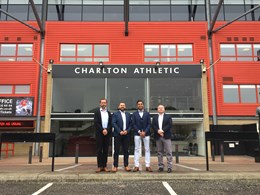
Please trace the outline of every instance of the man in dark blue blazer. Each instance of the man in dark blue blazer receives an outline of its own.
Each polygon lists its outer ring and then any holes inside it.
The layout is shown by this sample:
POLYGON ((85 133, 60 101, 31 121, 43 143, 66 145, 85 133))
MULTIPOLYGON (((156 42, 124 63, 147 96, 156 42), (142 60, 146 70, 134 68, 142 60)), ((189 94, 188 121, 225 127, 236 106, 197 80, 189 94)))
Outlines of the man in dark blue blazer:
POLYGON ((113 137, 114 135, 114 159, 112 172, 117 172, 118 168, 118 164, 119 156, 120 146, 122 146, 124 158, 124 163, 125 171, 131 171, 131 170, 128 165, 129 163, 129 149, 130 137, 130 133, 132 126, 131 117, 130 113, 129 113, 125 111, 126 107, 125 103, 121 102, 118 107, 118 111, 114 113, 113 114, 112 121, 112 125, 114 128, 113 137))
POLYGON ((150 166, 150 134, 151 136, 150 130, 151 124, 151 120, 149 112, 145 111, 144 108, 144 104, 142 100, 138 100, 136 104, 137 106, 137 111, 134 112, 132 116, 132 121, 134 132, 134 139, 135 147, 134 158, 135 166, 133 170, 133 172, 135 172, 139 171, 139 166, 140 166, 139 162, 141 151, 141 141, 142 139, 144 144, 145 150, 145 161, 146 171, 151 172, 152 172, 152 170, 150 166))
POLYGON ((171 140, 172 134, 171 130, 172 126, 172 120, 170 115, 166 114, 165 113, 165 109, 163 105, 159 105, 157 108, 158 114, 153 117, 152 122, 152 127, 154 131, 154 136, 156 141, 156 145, 158 154, 158 161, 159 171, 163 171, 164 169, 163 156, 165 150, 167 161, 167 166, 168 170, 167 171, 168 173, 172 172, 172 144, 171 140))
POLYGON ((96 133, 97 153, 97 159, 98 169, 95 171, 98 173, 102 171, 106 172, 110 172, 109 171, 107 167, 108 150, 112 131, 112 117, 111 113, 107 110, 107 100, 104 98, 100 100, 100 107, 94 114, 94 124, 96 128, 96 133))

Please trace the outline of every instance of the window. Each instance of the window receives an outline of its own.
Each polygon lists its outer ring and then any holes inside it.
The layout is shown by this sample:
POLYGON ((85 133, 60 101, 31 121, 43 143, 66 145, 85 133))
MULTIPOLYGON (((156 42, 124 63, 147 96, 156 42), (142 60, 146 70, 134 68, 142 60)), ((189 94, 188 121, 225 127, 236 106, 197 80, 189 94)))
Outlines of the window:
POLYGON ((33 51, 32 53, 33 47, 32 49, 33 45, 31 44, 0 44, 0 61, 8 61, 12 62, 13 61, 32 61, 32 59, 33 51))
POLYGON ((190 79, 184 78, 176 78, 172 79, 164 78, 150 78, 150 110, 152 111, 156 110, 158 105, 161 104, 165 105, 166 109, 176 112, 190 111, 195 112, 202 112, 202 100, 201 83, 200 79, 188 78, 190 79))
POLYGON ((144 61, 147 62, 154 62, 158 61, 165 62, 188 62, 193 61, 193 51, 192 44, 167 44, 153 45, 147 44, 143 47, 145 48, 144 55, 145 56, 144 61))
POLYGON ((0 85, 0 94, 7 94, 11 95, 22 94, 30 94, 30 89, 31 91, 30 87, 31 89, 30 85, 0 85))
POLYGON ((259 103, 260 101, 260 95, 259 93, 260 89, 260 85, 223 85, 224 99, 224 103, 259 103))
POLYGON ((52 107, 52 113, 94 113, 94 111, 98 106, 99 99, 102 97, 105 97, 105 78, 97 79, 89 79, 61 78, 54 78, 53 81, 52 107))
POLYGON ((260 61, 260 44, 220 44, 220 52, 221 60, 224 61, 260 61))
POLYGON ((60 53, 60 61, 63 62, 96 62, 100 61, 107 62, 109 61, 109 45, 105 44, 61 44, 60 53))
POLYGON ((223 85, 224 101, 224 103, 238 103, 239 101, 238 89, 238 85, 223 85))

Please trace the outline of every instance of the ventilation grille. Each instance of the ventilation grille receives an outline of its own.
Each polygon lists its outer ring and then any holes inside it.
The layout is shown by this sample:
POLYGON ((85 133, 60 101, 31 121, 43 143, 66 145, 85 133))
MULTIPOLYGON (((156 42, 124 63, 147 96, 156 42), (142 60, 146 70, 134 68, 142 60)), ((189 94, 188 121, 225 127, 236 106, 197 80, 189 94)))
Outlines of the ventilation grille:
POLYGON ((233 77, 224 77, 222 78, 223 82, 233 82, 233 77))
POLYGON ((7 41, 9 40, 9 37, 4 37, 4 40, 7 41))
POLYGON ((22 40, 21 37, 17 37, 17 41, 21 41, 22 40))

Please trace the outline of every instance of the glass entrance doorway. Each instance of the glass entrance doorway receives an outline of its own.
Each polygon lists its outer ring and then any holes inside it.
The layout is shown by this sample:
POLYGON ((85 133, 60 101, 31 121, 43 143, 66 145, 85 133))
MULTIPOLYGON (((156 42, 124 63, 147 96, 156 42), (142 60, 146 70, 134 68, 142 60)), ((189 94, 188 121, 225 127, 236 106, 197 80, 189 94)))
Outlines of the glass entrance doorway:
MULTIPOLYGON (((55 156, 62 157, 74 157, 76 150, 76 144, 79 144, 79 156, 83 157, 88 156, 96 156, 96 145, 95 130, 94 123, 92 119, 88 120, 74 120, 72 119, 68 120, 65 119, 61 120, 52 120, 51 126, 52 132, 56 133, 56 147, 55 156)), ((172 137, 172 143, 173 151, 175 154, 176 143, 178 146, 179 155, 186 156, 191 156, 204 155, 204 135, 202 127, 202 123, 176 124, 173 120, 172 137)), ((152 133, 150 146, 151 150, 151 155, 156 157, 157 153, 155 141, 153 135, 153 131, 151 130, 152 133)), ((130 155, 134 155, 134 136, 132 131, 131 134, 130 145, 129 149, 130 155)), ((111 140, 109 150, 109 156, 112 156, 112 138, 111 140)), ((144 146, 143 148, 142 154, 144 154, 144 146)))

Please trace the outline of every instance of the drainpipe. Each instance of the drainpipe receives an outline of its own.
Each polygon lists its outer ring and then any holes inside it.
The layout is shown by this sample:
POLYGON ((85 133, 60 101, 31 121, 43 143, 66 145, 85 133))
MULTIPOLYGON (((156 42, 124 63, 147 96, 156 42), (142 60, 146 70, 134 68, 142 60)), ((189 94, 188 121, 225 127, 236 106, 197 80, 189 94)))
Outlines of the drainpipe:
MULTIPOLYGON (((43 70, 42 66, 39 66, 39 70, 38 87, 38 91, 37 110, 36 129, 36 133, 40 133, 41 131, 41 109, 42 91, 42 84, 43 70)), ((42 4, 42 28, 44 33, 43 33, 41 37, 40 48, 40 64, 43 65, 44 61, 44 40, 45 28, 45 24, 47 17, 47 12, 48 0, 44 0, 42 4)), ((39 153, 40 143, 35 143, 34 154, 36 157, 39 153)))

